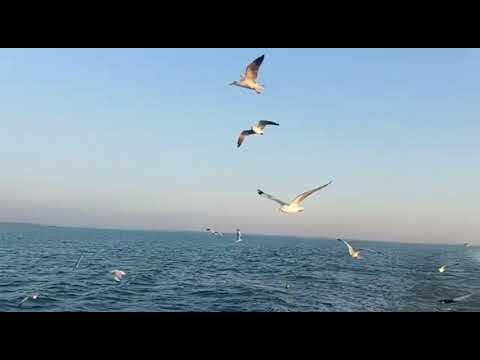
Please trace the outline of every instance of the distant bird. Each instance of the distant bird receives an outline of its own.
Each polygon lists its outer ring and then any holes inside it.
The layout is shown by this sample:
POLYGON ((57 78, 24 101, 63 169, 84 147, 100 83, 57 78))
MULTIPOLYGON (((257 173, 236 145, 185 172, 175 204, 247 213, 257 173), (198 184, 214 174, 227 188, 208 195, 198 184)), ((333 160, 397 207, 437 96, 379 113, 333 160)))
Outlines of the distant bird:
POLYGON ((248 65, 246 69, 245 74, 240 76, 241 77, 239 81, 235 81, 229 84, 257 91, 255 92, 259 94, 264 90, 264 85, 257 83, 258 72, 263 61, 265 56, 263 55, 254 60, 253 62, 248 65))
POLYGON ((360 259, 362 258, 361 253, 361 249, 356 250, 346 241, 342 239, 337 239, 337 240, 342 242, 347 246, 349 253, 350 256, 355 259, 360 259))
POLYGON ((249 130, 245 130, 241 132, 239 137, 237 141, 237 148, 241 146, 247 136, 255 134, 260 135, 264 135, 264 130, 265 126, 270 125, 280 126, 279 125, 279 124, 275 122, 265 120, 261 120, 249 130))
POLYGON ((224 235, 220 232, 214 230, 210 228, 206 228, 206 231, 211 233, 212 235, 217 236, 222 236, 224 235))
POLYGON ((126 276, 127 273, 125 271, 119 270, 113 270, 110 272, 114 275, 113 277, 115 281, 120 282, 124 276, 126 276))
POLYGON ((290 285, 287 283, 285 283, 285 288, 288 289, 289 289, 290 285))
POLYGON ((242 235, 240 229, 237 229, 236 232, 236 242, 241 242, 242 240, 242 235))
POLYGON ((439 300, 439 302, 446 303, 452 303, 461 301, 466 299, 472 296, 474 294, 467 294, 462 296, 450 299, 445 299, 439 300))
POLYGON ((464 244, 465 247, 469 247, 471 245, 467 242, 465 243, 464 244))
POLYGON ((74 270, 78 268, 80 263, 84 256, 83 254, 82 254, 77 261, 75 265, 74 270))
POLYGON ((450 265, 445 264, 441 266, 438 270, 440 273, 446 272, 448 270, 448 266, 456 265, 460 264, 458 262, 456 263, 454 263, 450 265))
POLYGON ((27 301, 30 299, 35 300, 41 295, 38 293, 33 293, 33 294, 26 297, 17 305, 20 307, 27 301))
POLYGON ((303 201, 310 195, 317 191, 326 187, 331 184, 332 180, 326 184, 309 191, 303 193, 297 196, 291 203, 287 203, 281 200, 277 199, 270 195, 259 189, 256 191, 259 195, 269 199, 278 203, 281 205, 279 211, 286 214, 290 214, 302 212, 304 211, 304 208, 300 206, 303 201))

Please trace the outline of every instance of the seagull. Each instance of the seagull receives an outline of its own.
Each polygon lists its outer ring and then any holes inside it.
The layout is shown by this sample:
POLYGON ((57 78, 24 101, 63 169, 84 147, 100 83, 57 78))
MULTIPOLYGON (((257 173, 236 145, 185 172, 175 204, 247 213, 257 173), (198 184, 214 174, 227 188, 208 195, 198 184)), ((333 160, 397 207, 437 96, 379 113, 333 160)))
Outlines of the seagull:
POLYGON ((464 300, 472 296, 474 294, 468 294, 466 295, 465 295, 451 299, 445 299, 439 300, 439 302, 446 303, 452 303, 464 300))
POLYGON ((237 229, 236 232, 236 242, 241 242, 242 240, 241 236, 242 236, 240 229, 237 229))
POLYGON ((33 293, 33 294, 24 298, 18 305, 20 307, 27 301, 30 299, 35 300, 39 297, 39 293, 33 293))
POLYGON ((210 232, 212 235, 219 236, 223 236, 223 234, 210 228, 206 228, 206 231, 210 232))
POLYGON ((74 269, 74 270, 78 268, 80 263, 84 256, 83 254, 82 254, 77 261, 75 266, 74 269))
MULTIPOLYGON (((446 264, 443 265, 437 270, 441 273, 446 272, 448 269, 448 265, 446 264)), ((458 263, 450 264, 453 265, 457 265, 460 263, 456 262, 458 263)))
POLYGON ((120 282, 123 277, 126 276, 126 272, 121 270, 112 270, 111 273, 114 274, 114 280, 118 282, 120 282))
POLYGON ((465 243, 464 244, 465 247, 469 247, 471 245, 467 242, 465 243))
POLYGON ((347 246, 349 253, 350 256, 355 259, 361 259, 362 257, 360 253, 360 251, 364 249, 361 249, 355 250, 348 242, 342 239, 338 239, 336 240, 341 241, 347 246))
POLYGON ((240 76, 240 80, 232 82, 230 85, 233 85, 253 90, 255 90, 258 95, 264 90, 264 85, 257 83, 258 73, 260 67, 264 59, 265 55, 262 55, 254 60, 253 62, 248 65, 246 69, 245 74, 240 76))
POLYGON ((275 201, 281 205, 279 211, 286 214, 290 214, 302 212, 304 211, 304 208, 300 206, 303 201, 310 195, 317 191, 330 185, 332 181, 326 184, 309 191, 303 193, 297 196, 291 203, 287 203, 281 200, 274 198, 273 196, 266 193, 259 189, 257 191, 258 194, 271 200, 275 201))
POLYGON ((275 122, 265 120, 261 120, 249 130, 246 130, 242 131, 238 139, 237 144, 237 148, 241 146, 246 137, 247 136, 255 134, 260 135, 264 135, 264 129, 266 125, 272 125, 279 126, 279 124, 275 122))

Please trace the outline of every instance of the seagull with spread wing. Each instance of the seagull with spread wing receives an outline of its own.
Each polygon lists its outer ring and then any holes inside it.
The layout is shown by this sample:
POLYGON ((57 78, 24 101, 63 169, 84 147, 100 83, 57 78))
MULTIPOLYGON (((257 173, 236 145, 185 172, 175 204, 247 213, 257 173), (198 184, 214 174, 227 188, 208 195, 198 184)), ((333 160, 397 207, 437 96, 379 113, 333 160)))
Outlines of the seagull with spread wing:
POLYGON ((252 90, 254 90, 259 94, 264 90, 264 86, 258 83, 257 84, 258 72, 263 61, 265 56, 263 54, 247 66, 247 67, 244 75, 241 75, 241 80, 232 82, 230 85, 234 85, 252 90))
POLYGON ((210 228, 206 228, 206 231, 210 233, 215 236, 223 236, 223 234, 222 233, 217 231, 210 228))
POLYGON ((473 294, 471 293, 469 294, 468 294, 454 298, 445 299, 439 300, 439 302, 446 303, 452 303, 461 301, 466 299, 472 296, 473 294))
POLYGON ((281 200, 277 199, 271 195, 270 195, 259 189, 257 191, 258 194, 262 196, 278 203, 281 205, 279 211, 286 214, 290 214, 302 212, 304 211, 304 208, 300 206, 303 201, 309 196, 315 192, 326 187, 331 184, 332 180, 326 184, 311 190, 303 193, 299 195, 290 203, 285 202, 281 200))
POLYGON ((239 228, 238 230, 237 228, 236 233, 236 241, 237 243, 242 241, 242 234, 239 228))
POLYGON ((249 130, 246 130, 242 131, 237 141, 237 148, 241 146, 247 136, 256 134, 257 135, 264 135, 264 130, 267 125, 272 125, 279 126, 279 124, 275 122, 265 120, 261 120, 249 130))
POLYGON ((357 250, 352 247, 348 242, 342 239, 337 239, 337 240, 342 242, 347 246, 349 254, 352 258, 357 259, 361 259, 362 257, 360 252, 362 251, 359 249, 357 250))
POLYGON ((33 294, 26 297, 17 305, 20 307, 26 302, 31 299, 34 300, 35 300, 41 295, 38 293, 33 293, 33 294))

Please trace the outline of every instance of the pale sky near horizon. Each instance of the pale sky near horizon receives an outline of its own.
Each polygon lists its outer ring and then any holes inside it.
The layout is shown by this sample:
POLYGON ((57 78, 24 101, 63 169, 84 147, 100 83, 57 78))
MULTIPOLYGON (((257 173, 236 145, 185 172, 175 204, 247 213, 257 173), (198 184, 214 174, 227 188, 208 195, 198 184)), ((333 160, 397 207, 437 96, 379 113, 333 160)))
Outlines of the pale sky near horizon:
POLYGON ((0 184, 0 220, 76 226, 185 230, 201 230, 208 226, 229 233, 239 226, 244 233, 320 236, 389 241, 453 243, 468 241, 480 244, 479 206, 480 160, 480 49, 0 49, 0 103, 2 180, 0 184), (283 200, 332 180, 332 185, 306 199, 303 214, 288 216, 279 213, 277 204, 256 195, 257 187, 283 200), (259 81, 267 86, 262 95, 227 84, 238 78, 251 60, 265 53, 259 81), (239 150, 235 147, 238 134, 261 118, 279 122, 281 126, 267 128, 265 137, 249 137, 239 150))

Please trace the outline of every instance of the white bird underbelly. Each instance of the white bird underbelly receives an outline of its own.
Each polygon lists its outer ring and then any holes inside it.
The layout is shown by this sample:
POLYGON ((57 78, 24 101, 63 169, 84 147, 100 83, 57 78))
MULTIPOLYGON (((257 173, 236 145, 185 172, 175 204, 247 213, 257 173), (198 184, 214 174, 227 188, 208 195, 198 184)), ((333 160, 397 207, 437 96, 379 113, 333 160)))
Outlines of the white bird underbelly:
POLYGON ((284 205, 279 208, 279 210, 280 212, 288 214, 292 214, 301 212, 305 209, 304 208, 297 206, 288 205, 284 205))
POLYGON ((252 126, 252 131, 256 132, 254 133, 258 135, 263 135, 264 131, 264 130, 256 126, 254 126, 253 128, 252 126))

